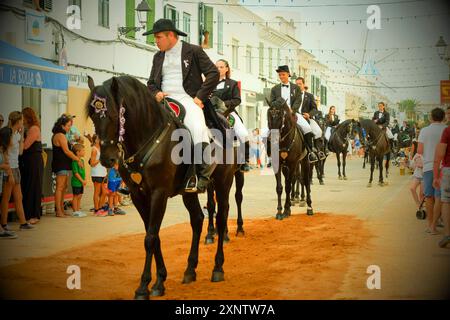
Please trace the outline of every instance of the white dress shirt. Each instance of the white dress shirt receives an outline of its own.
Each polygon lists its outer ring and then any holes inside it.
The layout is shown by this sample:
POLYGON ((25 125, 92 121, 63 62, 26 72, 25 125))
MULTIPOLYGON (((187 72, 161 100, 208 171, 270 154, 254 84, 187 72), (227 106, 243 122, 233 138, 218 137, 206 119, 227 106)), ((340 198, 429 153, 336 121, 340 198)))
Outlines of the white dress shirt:
POLYGON ((161 87, 162 91, 168 93, 172 97, 176 99, 188 94, 184 91, 183 82, 182 67, 181 62, 182 42, 178 40, 175 46, 169 50, 165 51, 165 55, 162 70, 162 82, 161 87))
POLYGON ((281 83, 281 96, 286 102, 289 107, 291 107, 290 90, 290 84, 289 82, 286 84, 281 83), (284 85, 288 85, 288 87, 282 86, 284 85))

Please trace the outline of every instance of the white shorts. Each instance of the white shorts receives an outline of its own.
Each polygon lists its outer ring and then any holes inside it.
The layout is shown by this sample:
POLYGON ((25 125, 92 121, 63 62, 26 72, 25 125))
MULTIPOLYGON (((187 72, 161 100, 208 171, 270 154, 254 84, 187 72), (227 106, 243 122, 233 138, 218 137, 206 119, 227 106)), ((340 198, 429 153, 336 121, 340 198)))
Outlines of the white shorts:
POLYGON ((309 124, 308 122, 301 114, 297 113, 296 112, 297 118, 297 123, 300 127, 303 133, 303 134, 307 134, 310 132, 314 133, 313 134, 315 139, 318 139, 322 137, 322 131, 318 124, 312 119, 309 120, 309 124))

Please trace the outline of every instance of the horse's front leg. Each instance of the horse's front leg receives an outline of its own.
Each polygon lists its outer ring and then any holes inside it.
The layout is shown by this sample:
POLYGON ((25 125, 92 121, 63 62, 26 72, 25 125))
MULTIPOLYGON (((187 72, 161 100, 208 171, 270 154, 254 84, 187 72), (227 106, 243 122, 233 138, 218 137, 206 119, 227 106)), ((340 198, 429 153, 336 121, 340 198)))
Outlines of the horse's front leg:
POLYGON ((347 180, 346 173, 346 162, 347 152, 344 152, 343 155, 343 159, 342 163, 343 167, 343 179, 346 180, 347 180))
POLYGON ((384 185, 383 176, 383 164, 384 156, 379 156, 377 160, 378 160, 379 172, 379 185, 382 186, 384 185))
POLYGON ((303 173, 302 180, 303 180, 306 191, 306 197, 307 211, 307 215, 313 215, 312 201, 311 198, 311 190, 309 182, 310 181, 309 172, 310 172, 309 167, 310 165, 307 160, 303 159, 302 162, 302 175, 303 173))
POLYGON ((218 183, 216 186, 216 194, 218 205, 218 210, 216 218, 216 222, 218 231, 218 244, 215 259, 215 264, 212 275, 211 282, 217 282, 224 281, 224 272, 223 268, 224 260, 223 244, 224 240, 224 236, 227 225, 227 220, 229 208, 229 193, 231 188, 232 180, 228 183, 225 181, 219 185, 218 183))
POLYGON ((144 243, 146 251, 146 257, 144 269, 141 278, 141 283, 135 294, 135 299, 148 299, 149 295, 148 286, 151 281, 151 262, 153 254, 155 254, 156 269, 157 275, 157 280, 152 289, 151 295, 155 296, 159 296, 163 295, 165 290, 164 285, 167 275, 160 246, 159 231, 165 211, 168 197, 164 190, 158 189, 152 192, 150 202, 150 217, 147 228, 144 243))
POLYGON ((281 197, 283 189, 281 181, 281 168, 279 168, 277 173, 275 174, 276 180, 276 188, 278 204, 277 208, 276 219, 278 220, 283 220, 282 213, 281 197))
POLYGON ((212 185, 213 184, 209 184, 207 188, 207 201, 208 221, 208 225, 207 234, 205 240, 205 244, 210 244, 214 243, 214 237, 216 233, 216 230, 214 226, 214 216, 216 205, 214 198, 214 189, 212 185))
MULTIPOLYGON (((196 280, 196 270, 198 263, 198 252, 202 229, 204 217, 197 194, 188 193, 188 194, 183 195, 183 202, 185 206, 189 212, 190 217, 190 221, 193 234, 192 235, 191 247, 188 259, 188 265, 184 273, 184 277, 182 283, 186 284, 192 282, 196 280)), ((212 216, 210 219, 213 220, 212 216)))
POLYGON ((375 156, 373 155, 369 155, 370 165, 370 177, 369 182, 367 186, 370 187, 372 186, 373 176, 374 169, 375 165, 375 156))
POLYGON ((237 227, 236 236, 242 235, 243 236, 245 234, 243 226, 242 208, 243 194, 242 192, 244 184, 244 173, 242 173, 239 169, 235 174, 235 188, 236 186, 235 198, 238 212, 237 223, 237 227))
POLYGON ((339 181, 340 180, 342 180, 341 171, 341 165, 340 154, 338 151, 336 154, 337 158, 338 174, 339 181))
POLYGON ((290 196, 292 185, 291 179, 291 175, 293 172, 293 170, 286 170, 285 177, 285 192, 286 196, 285 203, 284 207, 283 218, 286 218, 290 216, 291 215, 291 211, 290 206, 291 208, 290 196))

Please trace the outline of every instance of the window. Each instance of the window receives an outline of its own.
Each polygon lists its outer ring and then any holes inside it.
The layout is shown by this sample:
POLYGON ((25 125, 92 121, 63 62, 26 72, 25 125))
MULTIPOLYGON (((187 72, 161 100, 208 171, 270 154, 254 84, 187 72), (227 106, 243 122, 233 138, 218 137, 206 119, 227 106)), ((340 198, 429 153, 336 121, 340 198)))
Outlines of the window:
POLYGON ((191 19, 191 15, 185 12, 183 14, 183 30, 187 35, 186 40, 189 44, 190 42, 190 29, 191 19))
MULTIPOLYGON (((147 12, 147 30, 150 30, 152 27, 155 21, 155 0, 147 0, 147 2, 151 10, 150 12, 147 12)), ((148 35, 147 34, 146 40, 147 44, 154 44, 154 35, 152 34, 148 35)))
POLYGON ((99 25, 104 27, 109 28, 109 0, 99 0, 98 3, 98 15, 99 25))
POLYGON ((235 39, 232 39, 232 68, 237 69, 239 69, 238 59, 239 59, 238 51, 239 47, 239 41, 235 39))
MULTIPOLYGON (((131 28, 135 27, 135 0, 126 0, 126 27, 131 28)), ((131 29, 126 35, 127 38, 135 39, 135 31, 131 29)))
POLYGON ((179 15, 178 11, 176 11, 175 7, 174 7, 170 5, 165 5, 164 10, 164 18, 172 20, 172 21, 176 27, 177 28, 179 28, 179 15))
POLYGON ((41 119, 41 89, 35 88, 26 87, 22 87, 22 109, 25 107, 31 107, 35 112, 39 119, 41 119))
POLYGON ((281 51, 278 47, 277 52, 277 66, 280 66, 281 64, 281 51))
POLYGON ((218 12, 218 21, 217 19, 218 27, 218 34, 217 36, 218 40, 217 49, 219 54, 223 54, 223 45, 224 47, 223 40, 223 14, 220 12, 218 12))
POLYGON ((251 46, 247 45, 246 50, 246 72, 251 74, 252 72, 252 50, 251 46))
POLYGON ((81 2, 83 1, 79 0, 69 0, 68 6, 69 4, 69 6, 74 5, 79 7, 80 18, 82 17, 81 13, 82 7, 81 2))
POLYGON ((261 42, 260 41, 259 48, 259 75, 262 76, 264 75, 264 44, 261 42))
POLYGON ((269 78, 273 78, 273 72, 274 74, 273 70, 272 55, 272 48, 269 47, 268 50, 268 58, 269 62, 268 67, 268 72, 269 78))

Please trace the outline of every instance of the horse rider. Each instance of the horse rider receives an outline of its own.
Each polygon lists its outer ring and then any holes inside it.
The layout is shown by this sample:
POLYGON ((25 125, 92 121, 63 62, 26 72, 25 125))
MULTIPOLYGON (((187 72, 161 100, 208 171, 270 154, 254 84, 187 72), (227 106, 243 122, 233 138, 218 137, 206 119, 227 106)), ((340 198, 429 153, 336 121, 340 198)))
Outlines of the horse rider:
POLYGON ((219 82, 212 94, 212 95, 221 99, 224 103, 227 109, 223 114, 225 117, 232 116, 234 120, 233 128, 241 144, 244 144, 245 148, 245 162, 241 166, 241 171, 246 172, 250 171, 249 160, 249 134, 235 108, 241 104, 241 96, 238 82, 230 78, 231 70, 227 61, 223 59, 219 59, 216 64, 220 74, 219 82))
MULTIPOLYGON (((289 81, 290 73, 288 65, 282 65, 276 69, 281 83, 274 86, 271 90, 270 100, 272 104, 280 97, 284 99, 289 107, 294 113, 300 109, 301 102, 301 96, 300 87, 289 81)), ((309 162, 312 163, 319 161, 316 155, 317 151, 314 147, 314 139, 310 126, 306 126, 302 123, 300 126, 305 138, 305 143, 309 153, 308 158, 309 162)), ((269 129, 264 128, 261 135, 265 140, 269 134, 269 129)), ((300 118, 306 122, 303 117, 297 114, 297 124, 300 124, 300 118)), ((267 148, 268 156, 270 151, 269 143, 268 143, 267 148)))
POLYGON ((385 109, 385 103, 383 102, 379 102, 378 105, 379 110, 375 112, 373 117, 372 119, 379 127, 385 131, 389 140, 393 140, 395 138, 394 137, 391 131, 388 126, 389 126, 390 120, 390 114, 385 109))
MULTIPOLYGON (((300 101, 298 105, 292 107, 296 113, 297 117, 297 123, 300 127, 305 136, 306 143, 310 150, 316 151, 314 144, 314 140, 322 138, 322 130, 315 120, 311 118, 318 112, 317 105, 315 101, 314 95, 306 91, 305 86, 305 81, 303 77, 298 77, 295 81, 297 86, 300 88, 300 101)), ((316 154, 318 154, 320 160, 326 159, 325 155, 321 150, 316 154)))
MULTIPOLYGON (((194 145, 195 154, 203 153, 209 144, 208 130, 203 112, 204 104, 207 100, 219 81, 219 72, 214 64, 200 46, 190 44, 179 40, 179 36, 187 36, 187 34, 177 29, 170 19, 160 19, 154 23, 152 30, 147 31, 143 35, 154 34, 156 44, 160 50, 154 55, 151 73, 147 85, 152 95, 160 102, 167 96, 179 101, 184 107, 186 111, 184 124, 190 131, 194 145), (203 81, 202 74, 205 76, 203 81)), ((185 188, 185 192, 204 192, 210 180, 211 175, 215 167, 210 161, 202 156, 200 165, 195 160, 196 166, 197 181, 190 180, 185 188)))
POLYGON ((325 138, 327 142, 326 145, 328 149, 328 143, 330 139, 331 135, 334 131, 334 130, 337 126, 339 124, 340 120, 337 114, 336 115, 336 110, 335 106, 331 106, 328 113, 325 117, 325 123, 326 129, 325 134, 325 138))

